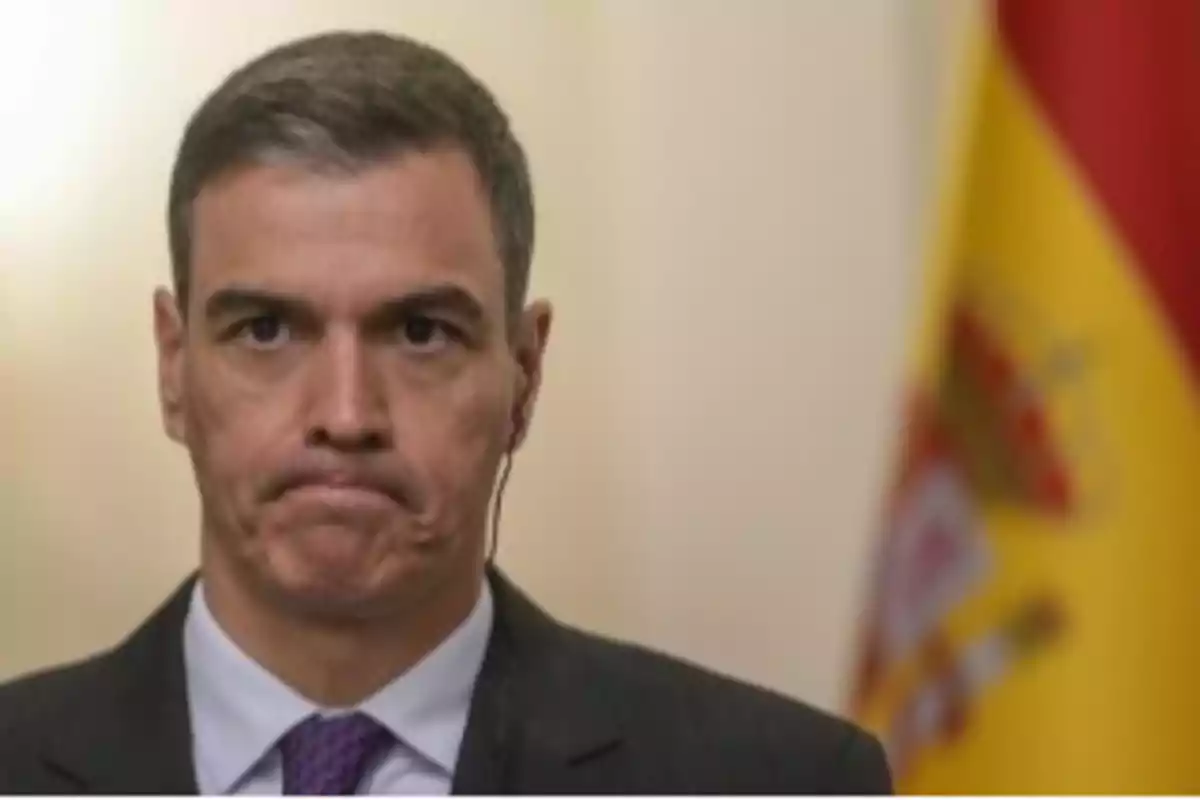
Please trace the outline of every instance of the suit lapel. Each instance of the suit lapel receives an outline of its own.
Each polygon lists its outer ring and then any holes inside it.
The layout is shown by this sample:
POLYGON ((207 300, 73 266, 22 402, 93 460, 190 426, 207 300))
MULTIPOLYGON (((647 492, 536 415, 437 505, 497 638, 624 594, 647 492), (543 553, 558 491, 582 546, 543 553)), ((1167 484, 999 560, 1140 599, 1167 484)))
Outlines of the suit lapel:
POLYGON ((152 617, 121 646, 84 669, 89 670, 71 707, 59 710, 50 735, 42 750, 46 768, 82 793, 123 794, 196 794, 183 658, 182 631, 194 578, 189 579, 152 617))
POLYGON ((493 633, 475 690, 452 789, 455 794, 524 793, 589 784, 581 779, 587 768, 618 752, 622 737, 615 714, 616 708, 592 689, 588 664, 571 644, 568 632, 525 597, 499 571, 491 570, 488 575, 497 605, 493 633))

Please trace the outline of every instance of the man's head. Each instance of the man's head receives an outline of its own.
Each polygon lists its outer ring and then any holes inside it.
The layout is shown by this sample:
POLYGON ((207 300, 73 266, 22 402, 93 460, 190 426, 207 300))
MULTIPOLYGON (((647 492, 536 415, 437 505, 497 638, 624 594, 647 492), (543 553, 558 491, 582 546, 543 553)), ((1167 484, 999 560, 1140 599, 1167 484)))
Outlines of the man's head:
POLYGON ((169 226, 175 293, 157 292, 155 310, 163 410, 169 436, 189 447, 202 500, 204 569, 257 595, 302 611, 338 617, 379 615, 453 585, 477 580, 482 563, 488 507, 499 463, 523 438, 537 392, 551 312, 545 304, 524 305, 533 243, 533 199, 525 158, 502 113, 486 89, 446 55, 413 41, 380 34, 337 33, 286 44, 238 70, 204 102, 187 127, 171 180, 169 226))

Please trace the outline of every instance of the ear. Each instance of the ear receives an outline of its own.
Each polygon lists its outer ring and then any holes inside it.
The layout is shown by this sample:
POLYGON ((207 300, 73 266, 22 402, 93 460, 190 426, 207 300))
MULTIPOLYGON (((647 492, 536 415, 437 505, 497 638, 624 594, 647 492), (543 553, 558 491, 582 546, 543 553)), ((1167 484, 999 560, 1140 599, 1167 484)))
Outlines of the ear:
POLYGON ((184 369, 186 324, 175 298, 168 290, 160 287, 153 296, 154 329, 157 352, 159 398, 164 427, 169 438, 180 444, 185 441, 184 407, 184 369))
POLYGON ((510 422, 510 451, 515 451, 524 441, 528 433, 542 382, 544 357, 552 326, 553 310, 548 301, 540 300, 532 303, 524 310, 515 331, 513 345, 513 354, 517 368, 516 383, 510 422))

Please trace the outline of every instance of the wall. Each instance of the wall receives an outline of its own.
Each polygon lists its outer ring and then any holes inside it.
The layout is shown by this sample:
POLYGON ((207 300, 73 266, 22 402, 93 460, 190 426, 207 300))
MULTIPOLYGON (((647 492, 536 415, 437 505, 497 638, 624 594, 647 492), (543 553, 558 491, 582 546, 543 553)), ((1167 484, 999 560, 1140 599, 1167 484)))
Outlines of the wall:
POLYGON ((184 575, 195 560, 196 507, 185 458, 160 435, 154 395, 149 295, 168 276, 162 208, 173 150, 186 115, 227 70, 273 42, 328 27, 383 27, 423 37, 453 52, 497 91, 532 154, 541 217, 534 290, 554 298, 560 312, 536 434, 519 460, 505 521, 501 562, 546 605, 571 621, 665 648, 832 707, 840 701, 880 489, 886 478, 922 192, 930 78, 921 58, 935 14, 926 3, 847 3, 842 0, 722 2, 316 2, 210 0, 204 3, 11 3, 0 8, 0 367, 0 637, 0 676, 85 653, 118 638, 184 575))
POLYGON ((895 406, 897 334, 901 329, 909 261, 912 185, 903 5, 779 1, 744 4, 736 14, 721 2, 690 2, 686 16, 668 4, 606 4, 605 87, 609 91, 613 252, 619 300, 612 330, 622 444, 622 504, 636 535, 622 537, 627 628, 646 640, 825 703, 836 702, 847 662, 895 406))

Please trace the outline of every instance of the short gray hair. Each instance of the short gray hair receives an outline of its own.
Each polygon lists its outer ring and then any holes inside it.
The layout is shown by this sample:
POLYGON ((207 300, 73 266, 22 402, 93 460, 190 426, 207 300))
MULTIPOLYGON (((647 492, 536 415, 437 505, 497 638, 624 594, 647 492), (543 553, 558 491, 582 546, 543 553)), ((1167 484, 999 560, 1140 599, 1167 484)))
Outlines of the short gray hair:
POLYGON ((488 196, 498 253, 504 268, 506 305, 511 318, 519 312, 526 294, 534 237, 533 195, 526 157, 501 108, 486 87, 442 51, 408 38, 377 32, 332 32, 294 41, 271 50, 232 73, 198 108, 186 126, 171 176, 168 209, 168 233, 175 291, 181 308, 186 310, 189 291, 192 236, 192 204, 204 185, 229 169, 283 158, 299 161, 314 168, 353 172, 403 152, 448 145, 462 148, 470 157, 488 196))

